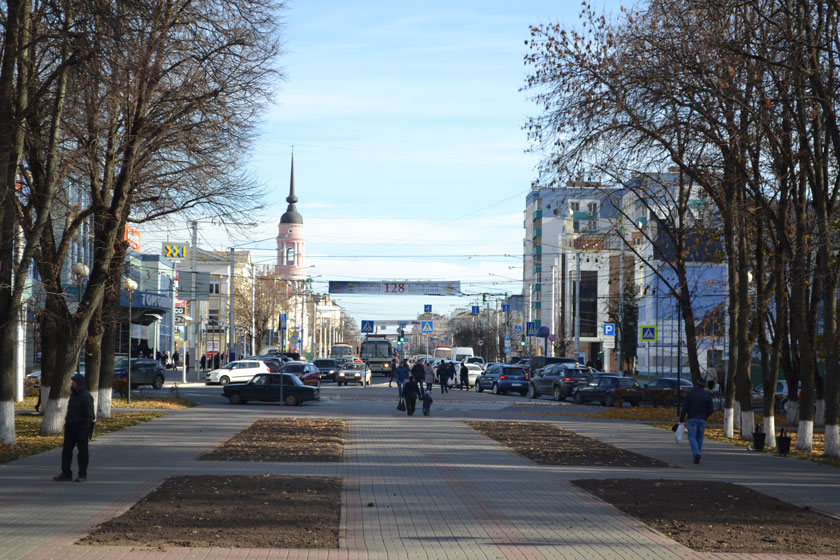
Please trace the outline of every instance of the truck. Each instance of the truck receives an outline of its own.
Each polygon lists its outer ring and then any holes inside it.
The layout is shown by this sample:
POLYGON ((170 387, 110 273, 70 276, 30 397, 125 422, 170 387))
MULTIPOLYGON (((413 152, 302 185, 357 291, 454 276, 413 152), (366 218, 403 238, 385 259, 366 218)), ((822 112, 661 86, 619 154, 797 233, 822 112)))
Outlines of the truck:
POLYGON ((352 361, 353 357, 353 349, 351 344, 347 342, 336 342, 331 347, 330 354, 330 358, 334 359, 340 365, 348 361, 352 361))
POLYGON ((452 347, 449 360, 457 362, 461 362, 466 358, 474 356, 474 352, 472 347, 452 347))
POLYGON ((437 359, 450 359, 452 347, 448 345, 440 345, 435 347, 433 354, 433 357, 437 359))
POLYGON ((387 376, 391 376, 391 361, 394 357, 393 347, 391 341, 384 335, 368 335, 366 339, 361 343, 360 354, 360 358, 367 363, 371 370, 372 374, 380 373, 387 376))

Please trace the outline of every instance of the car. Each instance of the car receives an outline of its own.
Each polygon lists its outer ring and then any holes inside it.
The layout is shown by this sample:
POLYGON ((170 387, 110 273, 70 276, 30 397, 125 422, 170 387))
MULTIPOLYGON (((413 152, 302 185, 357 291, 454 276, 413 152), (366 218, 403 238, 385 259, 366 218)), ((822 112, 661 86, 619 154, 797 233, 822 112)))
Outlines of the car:
POLYGON ((245 382, 249 381, 256 375, 260 373, 270 373, 270 369, 268 365, 261 360, 244 359, 230 362, 218 369, 207 372, 205 382, 207 384, 217 384, 226 385, 232 382, 245 382))
POLYGON ((616 375, 601 375, 596 382, 581 386, 574 392, 575 403, 581 404, 591 401, 597 401, 606 406, 621 405, 622 402, 629 402, 633 406, 638 406, 641 400, 641 386, 637 380, 627 377, 620 377, 616 375))
POLYGON ((655 407, 662 406, 676 406, 679 404, 676 390, 679 381, 680 393, 680 399, 684 398, 685 392, 693 390, 693 385, 690 379, 682 378, 667 377, 654 379, 642 385, 642 398, 641 402, 655 407))
POLYGON ((355 363, 351 362, 346 364, 338 371, 337 378, 337 385, 346 385, 349 383, 358 383, 364 386, 369 386, 371 382, 372 371, 366 363, 355 363))
MULTIPOLYGON (((143 385, 150 385, 155 389, 159 389, 163 386, 165 379, 165 370, 160 362, 156 360, 145 358, 131 358, 131 388, 135 388, 143 385)), ((114 365, 114 380, 128 378, 128 358, 119 358, 114 365)))
POLYGON ((490 390, 495 394, 505 394, 509 391, 517 391, 523 396, 527 395, 529 377, 523 368, 516 366, 497 364, 492 364, 481 375, 476 378, 475 385, 476 392, 482 392, 486 389, 490 390))
POLYGON ((270 373, 263 373, 255 375, 250 381, 244 383, 231 383, 223 386, 223 396, 228 399, 231 404, 244 404, 250 401, 283 402, 287 405, 293 406, 306 402, 320 399, 319 389, 304 385, 296 375, 292 374, 270 373))
POLYGON ((467 364, 468 363, 476 364, 483 368, 487 365, 485 360, 483 357, 479 356, 470 356, 472 357, 468 357, 464 360, 467 364))
POLYGON ((279 373, 282 369, 284 361, 280 356, 275 354, 276 355, 268 355, 250 356, 244 359, 250 360, 254 360, 254 359, 263 361, 269 368, 270 372, 275 373, 279 373))
POLYGON ((281 373, 291 373, 297 375, 304 384, 305 385, 318 387, 320 384, 320 371, 316 365, 310 362, 296 361, 285 363, 281 373))
POLYGON ((338 359, 326 358, 315 359, 313 363, 319 370, 321 379, 325 379, 327 378, 333 381, 337 381, 337 375, 342 365, 338 359))
MULTIPOLYGON (((787 412, 788 384, 786 380, 777 380, 775 394, 775 406, 778 412, 787 412)), ((761 384, 754 388, 751 394, 751 400, 753 408, 764 408, 764 386, 761 384)))
POLYGON ((563 401, 570 395, 575 387, 588 384, 592 378, 589 370, 585 367, 567 363, 553 363, 545 366, 536 372, 536 375, 531 376, 528 387, 528 398, 537 398, 543 395, 551 395, 554 400, 563 401))
POLYGON ((508 360, 508 364, 511 365, 517 365, 524 359, 521 357, 517 356, 513 356, 508 360))
POLYGON ((527 364, 516 364, 522 366, 528 374, 535 373, 542 368, 549 364, 558 363, 566 363, 576 365, 577 361, 573 358, 561 357, 533 356, 527 360, 527 364))
MULTIPOLYGON (((479 364, 473 363, 464 364, 466 365, 468 376, 468 383, 470 387, 474 387, 476 382, 477 378, 485 372, 482 369, 479 364)), ((453 379, 452 385, 456 385, 460 384, 460 366, 456 366, 456 377, 454 381, 453 379)))

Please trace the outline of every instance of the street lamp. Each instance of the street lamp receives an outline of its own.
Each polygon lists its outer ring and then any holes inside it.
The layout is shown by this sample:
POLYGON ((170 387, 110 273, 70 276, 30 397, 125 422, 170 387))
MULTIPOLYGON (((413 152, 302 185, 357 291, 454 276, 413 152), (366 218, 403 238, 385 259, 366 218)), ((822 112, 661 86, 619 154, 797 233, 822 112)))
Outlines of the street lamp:
POLYGON ((128 295, 129 305, 128 323, 129 337, 129 347, 127 369, 127 401, 130 405, 131 373, 131 362, 132 358, 131 349, 131 335, 132 313, 132 307, 133 293, 138 287, 138 283, 130 278, 127 278, 123 280, 122 286, 126 291, 128 295))
MULTIPOLYGON (((75 279, 75 281, 78 285, 78 296, 77 313, 81 305, 82 299, 82 284, 85 278, 87 278, 89 274, 89 267, 83 263, 77 262, 72 267, 72 274, 75 279)), ((77 374, 80 374, 80 360, 81 348, 80 351, 77 355, 77 374)))

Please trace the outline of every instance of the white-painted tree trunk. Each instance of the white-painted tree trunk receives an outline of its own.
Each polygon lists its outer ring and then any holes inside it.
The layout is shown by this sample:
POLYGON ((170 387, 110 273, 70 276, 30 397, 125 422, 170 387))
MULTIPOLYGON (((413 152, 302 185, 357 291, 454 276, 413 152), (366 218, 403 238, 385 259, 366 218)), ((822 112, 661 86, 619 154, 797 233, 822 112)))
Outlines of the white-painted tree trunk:
POLYGON ((796 450, 811 452, 813 448, 813 420, 800 420, 797 433, 797 439, 796 450))
POLYGON ((44 410, 44 418, 40 432, 41 435, 47 435, 62 434, 67 408, 68 398, 63 398, 56 400, 52 399, 42 400, 42 410, 44 410))
POLYGON ((740 432, 742 440, 751 441, 753 440, 753 434, 755 431, 754 412, 750 411, 745 411, 740 414, 741 421, 740 424, 740 432))
POLYGON ((111 406, 113 389, 109 388, 100 388, 98 392, 99 394, 97 410, 97 419, 111 418, 111 406))
POLYGON ((788 401, 788 409, 786 415, 786 427, 796 427, 798 422, 799 416, 799 402, 788 401))
POLYGON ((736 398, 733 405, 734 409, 733 419, 734 425, 734 429, 740 429, 741 425, 741 407, 739 402, 736 398))
POLYGON ((814 421, 815 426, 823 425, 825 422, 825 399, 817 399, 816 402, 814 421))
POLYGON ((724 436, 730 438, 734 438, 734 408, 724 408, 724 436))
POLYGON ((41 404, 39 410, 40 413, 43 414, 45 409, 44 403, 46 403, 49 397, 50 387, 42 385, 40 388, 40 400, 41 404))
POLYGON ((0 402, 0 444, 12 446, 16 444, 15 424, 14 415, 14 401, 12 400, 0 402))
POLYGON ((825 452, 826 456, 836 459, 840 459, 840 426, 834 424, 834 425, 825 425, 825 452))
POLYGON ((772 415, 763 417, 763 425, 764 431, 766 435, 765 442, 766 447, 776 448, 775 431, 775 417, 772 415))

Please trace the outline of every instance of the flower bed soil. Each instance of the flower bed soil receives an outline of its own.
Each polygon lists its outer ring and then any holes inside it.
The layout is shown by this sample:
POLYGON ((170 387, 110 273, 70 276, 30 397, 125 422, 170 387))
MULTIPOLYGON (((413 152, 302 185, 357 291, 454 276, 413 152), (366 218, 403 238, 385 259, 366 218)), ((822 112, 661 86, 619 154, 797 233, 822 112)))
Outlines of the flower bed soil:
POLYGON ((277 419, 260 419, 250 426, 212 451, 200 457, 201 460, 228 461, 284 462, 342 462, 344 445, 346 436, 346 422, 332 419, 312 419, 281 418, 277 419))
POLYGON ((123 545, 153 547, 221 547, 244 548, 337 548, 340 519, 342 482, 338 478, 259 475, 255 476, 194 476, 172 477, 120 516, 102 524, 81 540, 79 544, 98 545, 123 545))
POLYGON ((840 554, 840 520, 798 507, 735 484, 719 482, 618 479, 589 479, 572 481, 579 487, 692 550, 710 552, 786 554, 840 554))
POLYGON ((593 438, 582 436, 547 423, 496 421, 467 422, 472 428, 539 464, 573 466, 652 467, 668 468, 673 465, 610 445, 593 438))

